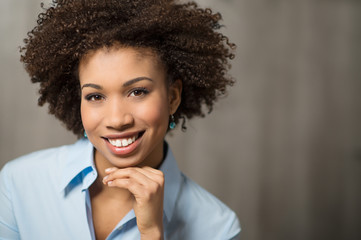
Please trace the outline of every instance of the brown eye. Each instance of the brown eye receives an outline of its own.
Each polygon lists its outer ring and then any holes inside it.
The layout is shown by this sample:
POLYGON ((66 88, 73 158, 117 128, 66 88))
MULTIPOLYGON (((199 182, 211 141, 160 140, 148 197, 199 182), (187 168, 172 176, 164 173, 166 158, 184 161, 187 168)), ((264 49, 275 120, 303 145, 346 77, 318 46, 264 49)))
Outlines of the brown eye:
POLYGON ((139 96, 143 94, 143 92, 139 90, 136 90, 132 92, 131 95, 132 96, 139 96))
POLYGON ((139 97, 147 94, 150 92, 148 90, 144 88, 139 88, 141 89, 135 89, 132 91, 131 92, 129 96, 135 97, 139 97))
POLYGON ((103 99, 103 96, 102 96, 98 94, 91 94, 89 95, 88 95, 84 98, 88 101, 99 101, 103 99))

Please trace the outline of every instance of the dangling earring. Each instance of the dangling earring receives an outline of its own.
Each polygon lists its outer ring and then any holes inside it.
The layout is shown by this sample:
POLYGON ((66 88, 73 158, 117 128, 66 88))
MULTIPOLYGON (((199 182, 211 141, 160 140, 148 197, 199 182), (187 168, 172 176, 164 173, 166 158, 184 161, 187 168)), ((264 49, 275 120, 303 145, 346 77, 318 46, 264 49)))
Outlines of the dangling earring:
POLYGON ((87 135, 85 131, 84 132, 84 137, 87 138, 87 135))
POLYGON ((176 127, 175 118, 174 120, 174 115, 169 116, 171 117, 171 122, 170 120, 169 127, 170 129, 174 129, 176 127))

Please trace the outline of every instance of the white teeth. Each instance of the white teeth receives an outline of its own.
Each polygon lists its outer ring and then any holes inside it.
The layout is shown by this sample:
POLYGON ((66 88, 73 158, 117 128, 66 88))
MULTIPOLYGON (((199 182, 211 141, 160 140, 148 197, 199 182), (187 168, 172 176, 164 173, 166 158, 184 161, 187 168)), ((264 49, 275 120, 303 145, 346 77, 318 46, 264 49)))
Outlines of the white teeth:
POLYGON ((113 146, 118 147, 125 147, 133 143, 137 139, 136 136, 131 137, 133 138, 123 139, 108 139, 108 140, 113 146))
POLYGON ((128 146, 128 141, 126 139, 122 139, 122 146, 128 146))

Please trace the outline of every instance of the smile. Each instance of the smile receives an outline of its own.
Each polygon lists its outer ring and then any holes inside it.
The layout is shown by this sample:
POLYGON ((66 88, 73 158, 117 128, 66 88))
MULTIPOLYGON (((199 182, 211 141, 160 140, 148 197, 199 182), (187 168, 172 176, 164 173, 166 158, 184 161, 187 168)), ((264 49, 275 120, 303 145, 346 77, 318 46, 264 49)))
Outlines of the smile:
POLYGON ((139 138, 143 135, 144 132, 143 132, 136 134, 136 135, 123 138, 115 138, 109 139, 111 138, 106 138, 106 139, 112 146, 117 147, 126 147, 132 144, 139 138))

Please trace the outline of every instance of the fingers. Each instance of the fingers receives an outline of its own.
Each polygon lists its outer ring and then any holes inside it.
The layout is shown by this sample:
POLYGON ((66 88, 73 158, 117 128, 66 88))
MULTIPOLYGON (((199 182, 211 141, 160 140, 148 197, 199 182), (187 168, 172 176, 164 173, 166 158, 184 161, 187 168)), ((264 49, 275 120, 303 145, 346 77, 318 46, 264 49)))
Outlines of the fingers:
POLYGON ((134 177, 135 179, 144 180, 145 180, 142 175, 143 175, 148 178, 158 182, 161 183, 164 178, 164 175, 162 171, 149 167, 137 168, 138 167, 120 169, 113 167, 115 168, 109 168, 104 171, 108 174, 103 180, 104 184, 117 178, 130 178, 134 177))
POLYGON ((109 174, 117 170, 119 168, 113 167, 111 168, 109 168, 105 169, 105 173, 108 174, 109 174))
POLYGON ((143 174, 150 179, 157 182, 162 185, 164 184, 164 175, 162 171, 149 167, 145 166, 147 167, 140 168, 137 168, 138 171, 143 174))
POLYGON ((128 189, 137 198, 138 195, 146 196, 146 198, 151 197, 151 195, 156 194, 163 190, 164 184, 164 176, 162 172, 158 170, 148 167, 138 168, 131 168, 119 169, 115 168, 107 169, 106 173, 109 174, 103 179, 103 183, 111 187, 118 187, 128 189))

